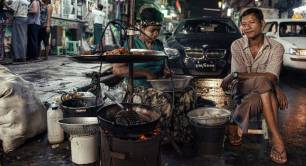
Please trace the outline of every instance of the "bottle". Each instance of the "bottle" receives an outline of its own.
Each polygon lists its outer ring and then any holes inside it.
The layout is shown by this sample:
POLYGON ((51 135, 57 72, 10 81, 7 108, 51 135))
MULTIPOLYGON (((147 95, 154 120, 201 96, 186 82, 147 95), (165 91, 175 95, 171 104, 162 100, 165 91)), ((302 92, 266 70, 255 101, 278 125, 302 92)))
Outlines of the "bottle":
POLYGON ((58 122, 58 121, 63 119, 63 114, 62 110, 59 109, 59 105, 56 103, 52 103, 50 107, 47 112, 47 122, 48 136, 48 140, 50 144, 56 144, 60 143, 64 141, 64 132, 62 128, 58 122))

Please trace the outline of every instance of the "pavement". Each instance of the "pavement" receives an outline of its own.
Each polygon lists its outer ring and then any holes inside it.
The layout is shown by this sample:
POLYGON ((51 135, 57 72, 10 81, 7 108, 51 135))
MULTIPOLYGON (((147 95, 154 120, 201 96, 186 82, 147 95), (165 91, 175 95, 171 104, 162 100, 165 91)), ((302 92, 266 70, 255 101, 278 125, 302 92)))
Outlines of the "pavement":
MULTIPOLYGON (((50 60, 31 63, 7 65, 12 71, 20 75, 27 80, 32 82, 38 95, 42 101, 48 101, 50 97, 66 90, 87 85, 91 79, 84 76, 88 73, 99 70, 99 64, 89 64, 79 63, 72 61, 68 58, 64 57, 52 57, 51 55, 50 60)), ((306 162, 306 92, 306 71, 297 71, 287 70, 281 74, 280 84, 288 98, 289 102, 289 108, 284 111, 279 111, 279 126, 285 141, 288 155, 288 163, 284 165, 295 166, 303 166, 306 162)), ((161 147, 161 166, 201 166, 205 165, 214 166, 264 166, 277 165, 270 161, 269 156, 271 145, 258 136, 246 136, 243 141, 243 145, 238 147, 234 147, 225 142, 223 153, 216 155, 206 156, 194 153, 194 147, 180 146, 184 152, 183 156, 178 155, 171 146, 166 145, 161 147)), ((46 138, 46 132, 29 140, 21 147, 12 152, 5 154, 0 150, 0 166, 52 166, 65 165, 70 166, 74 165, 70 160, 70 149, 68 140, 56 148, 49 145, 46 138)))

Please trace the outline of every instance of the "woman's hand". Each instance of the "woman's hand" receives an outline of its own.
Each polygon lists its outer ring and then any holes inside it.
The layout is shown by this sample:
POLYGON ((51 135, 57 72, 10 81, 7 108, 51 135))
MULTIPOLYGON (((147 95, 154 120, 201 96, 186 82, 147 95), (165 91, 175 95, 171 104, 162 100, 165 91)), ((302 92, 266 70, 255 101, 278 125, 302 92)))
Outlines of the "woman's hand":
POLYGON ((47 26, 46 28, 46 32, 49 33, 50 31, 50 26, 47 26))
POLYGON ((158 77, 156 75, 150 72, 146 72, 146 75, 145 73, 147 80, 157 79, 156 78, 158 77))
POLYGON ((163 71, 163 76, 164 78, 168 78, 174 74, 173 70, 172 72, 168 67, 165 67, 163 71))
POLYGON ((284 110, 288 108, 288 102, 287 98, 282 89, 278 86, 277 85, 275 89, 277 100, 278 100, 279 108, 282 110, 284 110))

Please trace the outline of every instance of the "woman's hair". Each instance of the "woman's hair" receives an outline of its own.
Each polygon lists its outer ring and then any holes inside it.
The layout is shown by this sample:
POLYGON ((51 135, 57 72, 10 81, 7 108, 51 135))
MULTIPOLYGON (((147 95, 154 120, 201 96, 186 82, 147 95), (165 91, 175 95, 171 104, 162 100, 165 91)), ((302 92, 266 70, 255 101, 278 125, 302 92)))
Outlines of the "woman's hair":
POLYGON ((264 19, 264 18, 263 14, 261 10, 257 8, 250 8, 246 10, 241 14, 240 19, 240 23, 242 20, 242 18, 248 15, 249 15, 253 14, 259 21, 263 21, 264 19))
POLYGON ((44 3, 49 4, 51 3, 51 0, 43 0, 44 3))
POLYGON ((103 10, 104 6, 102 4, 98 4, 97 7, 99 10, 103 10))
POLYGON ((152 25, 155 26, 153 25, 158 26, 160 26, 163 20, 163 14, 155 8, 146 8, 142 10, 141 9, 140 17, 141 23, 140 21, 141 26, 145 27, 148 26, 152 25))

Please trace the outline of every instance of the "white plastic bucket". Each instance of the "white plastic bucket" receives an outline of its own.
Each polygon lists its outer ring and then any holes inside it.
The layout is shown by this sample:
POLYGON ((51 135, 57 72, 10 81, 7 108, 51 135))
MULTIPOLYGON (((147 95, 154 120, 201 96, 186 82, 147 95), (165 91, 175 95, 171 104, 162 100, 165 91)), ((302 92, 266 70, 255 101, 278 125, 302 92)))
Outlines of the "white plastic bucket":
POLYGON ((98 144, 97 139, 97 135, 80 136, 76 135, 71 135, 70 139, 71 143, 71 150, 72 162, 76 164, 88 164, 96 162, 97 158, 97 150, 98 144))

